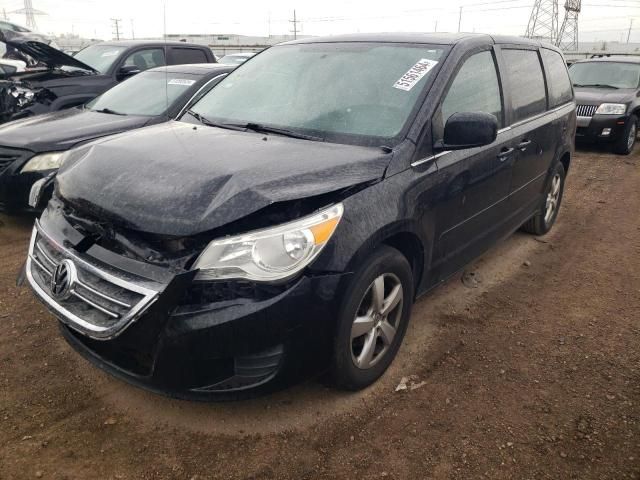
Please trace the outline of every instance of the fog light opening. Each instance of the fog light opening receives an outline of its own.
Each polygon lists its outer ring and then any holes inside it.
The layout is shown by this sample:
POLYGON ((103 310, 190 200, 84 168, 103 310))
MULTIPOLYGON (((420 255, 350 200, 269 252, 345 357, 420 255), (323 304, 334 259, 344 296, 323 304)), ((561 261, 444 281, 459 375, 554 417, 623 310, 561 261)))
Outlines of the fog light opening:
POLYGON ((601 136, 609 136, 611 133, 611 128, 604 128, 601 133, 601 136))

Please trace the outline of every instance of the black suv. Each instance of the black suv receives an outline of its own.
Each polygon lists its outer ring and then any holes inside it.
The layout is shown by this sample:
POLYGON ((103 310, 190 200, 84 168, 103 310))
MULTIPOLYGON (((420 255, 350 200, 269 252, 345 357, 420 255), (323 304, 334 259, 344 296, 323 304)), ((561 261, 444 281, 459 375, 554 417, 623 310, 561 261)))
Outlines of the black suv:
POLYGON ((165 65, 212 63, 217 62, 209 47, 181 42, 147 41, 119 41, 94 44, 85 48, 72 57, 59 50, 52 47, 27 34, 20 34, 0 29, 0 41, 32 59, 45 68, 15 74, 8 79, 0 81, 0 122, 22 118, 51 111, 56 111, 84 104, 107 90, 121 81, 147 69, 165 65))
POLYGON ((572 64, 569 70, 575 91, 577 107, 578 123, 576 139, 595 142, 612 144, 614 152, 627 155, 632 151, 636 141, 640 111, 640 57, 624 56, 611 56, 579 61, 572 64))
POLYGON ((184 397, 218 398, 269 389, 309 368, 328 365, 335 385, 348 389, 362 389, 382 375, 400 348, 415 298, 437 286, 498 241, 520 228, 539 236, 548 232, 556 221, 573 152, 576 119, 572 88, 562 54, 556 48, 525 40, 484 35, 372 34, 307 39, 279 45, 252 57, 192 106, 182 119, 92 143, 69 152, 57 177, 54 197, 33 230, 26 268, 27 280, 37 296, 60 319, 63 335, 86 358, 117 376, 153 390, 184 397))

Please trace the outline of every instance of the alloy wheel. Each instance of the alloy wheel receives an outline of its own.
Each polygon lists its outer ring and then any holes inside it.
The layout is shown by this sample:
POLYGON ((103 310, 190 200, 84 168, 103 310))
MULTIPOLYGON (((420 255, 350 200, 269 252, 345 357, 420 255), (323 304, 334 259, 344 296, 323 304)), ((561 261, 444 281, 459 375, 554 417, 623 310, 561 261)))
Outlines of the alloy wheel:
POLYGON ((547 195, 546 203, 544 220, 545 224, 549 224, 553 217, 558 207, 560 197, 561 183, 562 182, 560 174, 556 173, 552 179, 550 189, 547 195))
POLYGON ((636 138, 637 134, 637 124, 633 123, 630 128, 629 135, 627 141, 627 145, 629 151, 633 148, 636 138))
POLYGON ((361 369, 367 369, 373 367, 389 350, 396 335, 402 314, 403 306, 403 290, 402 285, 398 277, 391 273, 386 273, 375 278, 362 299, 351 327, 351 352, 354 365, 361 369))

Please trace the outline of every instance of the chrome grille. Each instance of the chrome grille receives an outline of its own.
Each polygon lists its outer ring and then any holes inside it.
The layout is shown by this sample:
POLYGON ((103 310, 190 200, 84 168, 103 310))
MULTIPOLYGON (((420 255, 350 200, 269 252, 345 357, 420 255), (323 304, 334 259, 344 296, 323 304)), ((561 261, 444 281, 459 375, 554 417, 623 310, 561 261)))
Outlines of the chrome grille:
POLYGON ((577 116, 582 117, 592 117, 595 113, 597 109, 598 105, 577 105, 577 116))
POLYGON ((115 337, 140 316, 156 299, 163 286, 143 280, 135 281, 123 272, 119 275, 109 272, 83 260, 71 251, 61 246, 45 233, 37 221, 32 236, 27 265, 27 277, 32 288, 63 322, 89 336, 98 339, 106 339, 115 337), (72 279, 68 283, 68 295, 59 298, 52 290, 55 271, 64 262, 70 262, 73 267, 72 279))

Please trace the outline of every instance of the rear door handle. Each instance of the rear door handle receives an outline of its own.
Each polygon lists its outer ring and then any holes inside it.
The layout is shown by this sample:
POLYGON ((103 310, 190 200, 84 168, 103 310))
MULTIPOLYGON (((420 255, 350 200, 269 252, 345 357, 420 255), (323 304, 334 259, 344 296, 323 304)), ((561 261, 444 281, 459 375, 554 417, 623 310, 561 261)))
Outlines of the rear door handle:
POLYGON ((510 156, 515 150, 515 148, 511 147, 509 148, 503 148, 497 156, 498 159, 503 162, 503 161, 507 160, 510 156))
POLYGON ((527 147, 527 146, 531 144, 531 141, 527 139, 524 139, 519 143, 517 148, 522 151, 525 151, 527 147))

